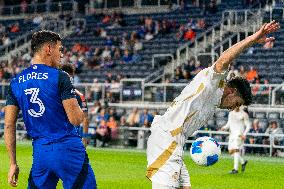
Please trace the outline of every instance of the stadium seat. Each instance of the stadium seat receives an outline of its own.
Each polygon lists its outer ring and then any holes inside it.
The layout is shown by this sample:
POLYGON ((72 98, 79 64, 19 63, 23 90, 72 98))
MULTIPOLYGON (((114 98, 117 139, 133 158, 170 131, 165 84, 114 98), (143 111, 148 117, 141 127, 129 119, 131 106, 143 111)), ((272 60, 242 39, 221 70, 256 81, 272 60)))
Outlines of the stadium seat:
POLYGON ((216 126, 219 128, 224 126, 225 124, 226 126, 227 121, 228 120, 224 118, 222 119, 223 118, 220 118, 216 119, 216 126))
POLYGON ((267 119, 259 119, 259 124, 260 128, 261 128, 265 131, 268 125, 268 123, 267 119))
POLYGON ((280 113, 278 112, 269 112, 268 115, 268 119, 279 119, 280 117, 280 113))
POLYGON ((215 117, 218 118, 224 118, 228 116, 228 112, 225 110, 219 110, 215 112, 215 117))
POLYGON ((266 117, 266 112, 255 112, 255 116, 253 117, 260 119, 265 119, 266 117))

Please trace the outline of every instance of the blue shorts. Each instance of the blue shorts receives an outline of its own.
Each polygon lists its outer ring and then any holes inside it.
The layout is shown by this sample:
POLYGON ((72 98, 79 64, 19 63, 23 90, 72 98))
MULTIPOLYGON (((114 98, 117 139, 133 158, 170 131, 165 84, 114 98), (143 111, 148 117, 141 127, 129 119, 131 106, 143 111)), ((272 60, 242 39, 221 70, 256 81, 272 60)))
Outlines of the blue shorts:
POLYGON ((57 142, 47 143, 36 141, 33 144, 33 163, 30 174, 29 178, 28 187, 30 189, 38 188, 39 189, 55 189, 60 178, 63 182, 64 189, 96 189, 96 181, 94 173, 89 163, 88 156, 82 143, 80 137, 68 137, 61 140, 57 142))

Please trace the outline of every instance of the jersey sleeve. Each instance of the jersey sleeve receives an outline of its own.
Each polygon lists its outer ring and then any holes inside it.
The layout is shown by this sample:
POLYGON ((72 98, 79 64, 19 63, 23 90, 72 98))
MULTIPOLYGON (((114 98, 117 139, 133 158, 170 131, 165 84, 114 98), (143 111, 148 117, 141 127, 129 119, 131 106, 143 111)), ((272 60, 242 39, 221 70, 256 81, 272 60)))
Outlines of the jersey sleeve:
POLYGON ((228 120, 226 124, 226 125, 223 126, 222 129, 227 130, 231 129, 230 128, 230 123, 231 111, 228 116, 228 120))
POLYGON ((251 127, 251 123, 250 123, 248 114, 245 112, 244 113, 244 123, 246 128, 243 134, 245 136, 246 136, 248 132, 249 132, 251 127))
POLYGON ((88 109, 86 100, 85 96, 76 89, 75 88, 76 96, 77 100, 79 105, 83 112, 88 113, 88 109))
POLYGON ((209 80, 210 84, 219 88, 223 88, 225 83, 225 81, 224 81, 226 78, 228 74, 228 71, 226 71, 222 73, 217 73, 215 70, 215 65, 217 64, 213 64, 212 66, 208 68, 207 72, 205 74, 209 80))
POLYGON ((72 85, 71 80, 69 76, 66 72, 60 71, 59 72, 59 80, 58 82, 59 92, 62 101, 65 100, 73 98, 76 98, 76 95, 74 86, 72 85))
POLYGON ((16 98, 13 93, 12 88, 12 81, 11 84, 9 86, 6 98, 6 106, 9 105, 13 105, 18 107, 19 109, 19 106, 16 98))

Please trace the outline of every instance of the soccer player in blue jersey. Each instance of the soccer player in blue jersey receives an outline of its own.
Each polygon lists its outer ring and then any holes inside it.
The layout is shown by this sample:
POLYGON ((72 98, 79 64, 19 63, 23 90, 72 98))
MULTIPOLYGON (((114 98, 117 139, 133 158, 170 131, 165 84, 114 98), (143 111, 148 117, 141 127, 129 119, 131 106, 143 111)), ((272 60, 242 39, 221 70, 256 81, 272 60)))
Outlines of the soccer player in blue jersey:
MULTIPOLYGON (((83 128, 82 137, 82 141, 85 147, 88 145, 88 140, 86 136, 88 134, 89 122, 88 113, 88 109, 87 102, 85 97, 81 92, 76 89, 75 88, 76 97, 79 105, 83 112, 84 112, 84 116, 82 124, 83 128)), ((75 68, 72 64, 68 63, 64 63, 66 64, 62 64, 60 67, 63 71, 67 72, 71 78, 72 81, 75 74, 75 68)))
POLYGON ((20 73, 12 80, 8 91, 5 112, 5 141, 10 160, 10 169, 8 175, 8 181, 11 186, 17 186, 19 171, 16 158, 16 128, 15 124, 19 110, 22 110, 25 125, 28 133, 33 138, 33 163, 28 182, 28 188, 51 189, 55 189, 59 179, 63 180, 63 187, 66 189, 92 189, 96 188, 96 180, 88 159, 87 153, 76 128, 83 120, 84 114, 78 104, 75 94, 75 90, 67 73, 57 68, 63 55, 62 52, 63 49, 60 36, 54 32, 48 31, 40 31, 32 34, 31 47, 33 57, 31 66, 20 73))

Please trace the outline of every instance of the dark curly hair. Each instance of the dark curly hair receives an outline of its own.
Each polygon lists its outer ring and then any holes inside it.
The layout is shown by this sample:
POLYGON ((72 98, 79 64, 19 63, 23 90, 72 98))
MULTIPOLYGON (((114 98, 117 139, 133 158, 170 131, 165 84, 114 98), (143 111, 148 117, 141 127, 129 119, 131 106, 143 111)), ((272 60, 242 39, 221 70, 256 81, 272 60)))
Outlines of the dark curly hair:
POLYGON ((31 41, 31 52, 32 56, 44 45, 42 44, 49 43, 56 44, 58 40, 59 41, 62 41, 62 39, 59 34, 56 33, 51 31, 46 30, 43 30, 33 33, 31 41))
POLYGON ((71 76, 73 76, 75 73, 75 68, 72 64, 68 63, 65 63, 61 65, 60 68, 62 70, 66 72, 71 76))
POLYGON ((227 82, 227 86, 232 88, 236 88, 240 96, 244 101, 244 105, 250 105, 252 102, 252 95, 251 88, 249 82, 245 79, 241 77, 234 77, 227 82))

